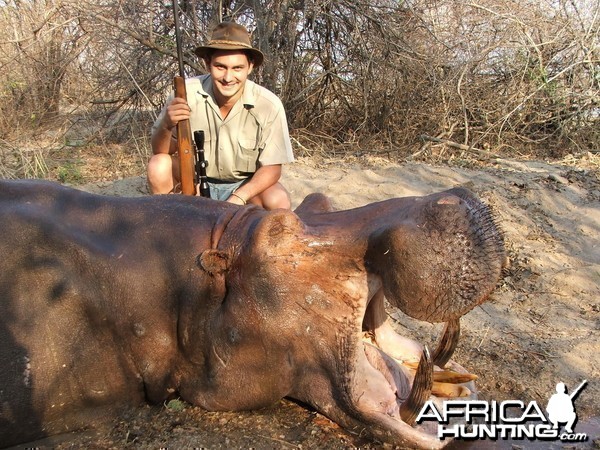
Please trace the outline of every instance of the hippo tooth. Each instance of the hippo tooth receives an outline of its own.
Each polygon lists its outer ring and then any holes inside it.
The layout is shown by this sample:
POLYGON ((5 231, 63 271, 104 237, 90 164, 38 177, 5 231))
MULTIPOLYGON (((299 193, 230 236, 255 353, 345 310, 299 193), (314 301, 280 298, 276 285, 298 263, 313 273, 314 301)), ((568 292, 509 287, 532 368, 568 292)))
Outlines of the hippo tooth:
POLYGON ((405 423, 413 426, 419 413, 425 403, 430 398, 433 382, 433 371, 434 365, 428 347, 425 346, 416 372, 411 391, 407 399, 400 407, 400 416, 405 423))
POLYGON ((433 354, 433 363, 442 369, 448 362, 452 356, 458 344, 460 335, 460 317, 449 321, 446 323, 443 335, 438 345, 433 354))
POLYGON ((452 398, 463 397, 467 397, 471 394, 471 390, 466 387, 459 384, 450 383, 442 382, 433 382, 432 390, 432 394, 433 394, 439 397, 452 398))
MULTIPOLYGON (((460 384, 478 380, 478 376, 474 374, 466 373, 456 372, 452 370, 434 370, 433 377, 434 383, 438 382, 443 383, 460 384)), ((406 367, 412 372, 416 371, 419 363, 414 363, 410 362, 404 363, 401 361, 396 361, 400 364, 402 364, 406 367)))
POLYGON ((434 383, 439 382, 457 384, 465 383, 477 380, 478 376, 473 374, 467 373, 461 373, 453 371, 445 370, 443 371, 434 371, 433 377, 434 383))

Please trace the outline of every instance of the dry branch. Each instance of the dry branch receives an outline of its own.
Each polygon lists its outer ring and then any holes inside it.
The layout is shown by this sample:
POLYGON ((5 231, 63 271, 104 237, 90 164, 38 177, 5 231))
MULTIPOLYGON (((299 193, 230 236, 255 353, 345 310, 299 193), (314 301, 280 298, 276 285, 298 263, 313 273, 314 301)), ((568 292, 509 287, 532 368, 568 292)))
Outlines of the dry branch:
POLYGON ((499 156, 493 153, 470 146, 462 144, 457 143, 447 139, 433 137, 428 135, 421 135, 420 138, 425 141, 427 141, 444 144, 450 147, 469 152, 473 152, 486 159, 493 158, 499 158, 499 156))

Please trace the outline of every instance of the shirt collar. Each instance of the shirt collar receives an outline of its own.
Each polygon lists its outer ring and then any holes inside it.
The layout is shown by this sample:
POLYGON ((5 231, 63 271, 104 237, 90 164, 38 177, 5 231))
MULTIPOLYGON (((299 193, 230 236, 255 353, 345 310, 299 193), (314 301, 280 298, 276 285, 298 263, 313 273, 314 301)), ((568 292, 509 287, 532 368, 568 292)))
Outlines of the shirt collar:
POLYGON ((250 109, 255 107, 256 101, 256 90, 255 88, 256 84, 252 81, 247 79, 244 88, 241 99, 246 109, 250 109))

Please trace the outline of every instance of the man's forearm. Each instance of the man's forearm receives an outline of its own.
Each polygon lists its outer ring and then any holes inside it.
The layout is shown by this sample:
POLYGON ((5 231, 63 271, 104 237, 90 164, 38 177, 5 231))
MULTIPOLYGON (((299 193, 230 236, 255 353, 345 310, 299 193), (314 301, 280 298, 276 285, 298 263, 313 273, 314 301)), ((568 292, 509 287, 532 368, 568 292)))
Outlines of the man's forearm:
POLYGON ((161 126, 160 128, 155 129, 155 130, 151 137, 151 146, 154 154, 167 153, 173 153, 172 142, 175 139, 172 139, 172 131, 161 126))
POLYGON ((249 181, 236 190, 236 194, 242 196, 247 201, 251 198, 261 193, 278 182, 281 176, 281 165, 270 165, 268 166, 263 166, 258 169, 249 181))

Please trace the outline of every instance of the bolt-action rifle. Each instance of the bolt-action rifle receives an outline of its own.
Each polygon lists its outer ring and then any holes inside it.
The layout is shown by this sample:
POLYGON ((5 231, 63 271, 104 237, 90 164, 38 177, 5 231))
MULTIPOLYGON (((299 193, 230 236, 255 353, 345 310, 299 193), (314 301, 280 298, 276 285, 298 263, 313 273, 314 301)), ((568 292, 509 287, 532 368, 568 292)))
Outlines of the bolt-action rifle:
MULTIPOLYGON (((196 187, 194 184, 194 155, 192 151, 192 140, 191 129, 189 120, 184 120, 177 123, 177 144, 178 150, 181 190, 184 195, 196 195, 196 187)), ((175 30, 179 70, 179 76, 174 76, 174 85, 175 97, 182 98, 187 101, 183 57, 179 27, 179 10, 177 0, 173 0, 173 5, 175 24, 175 30)))

